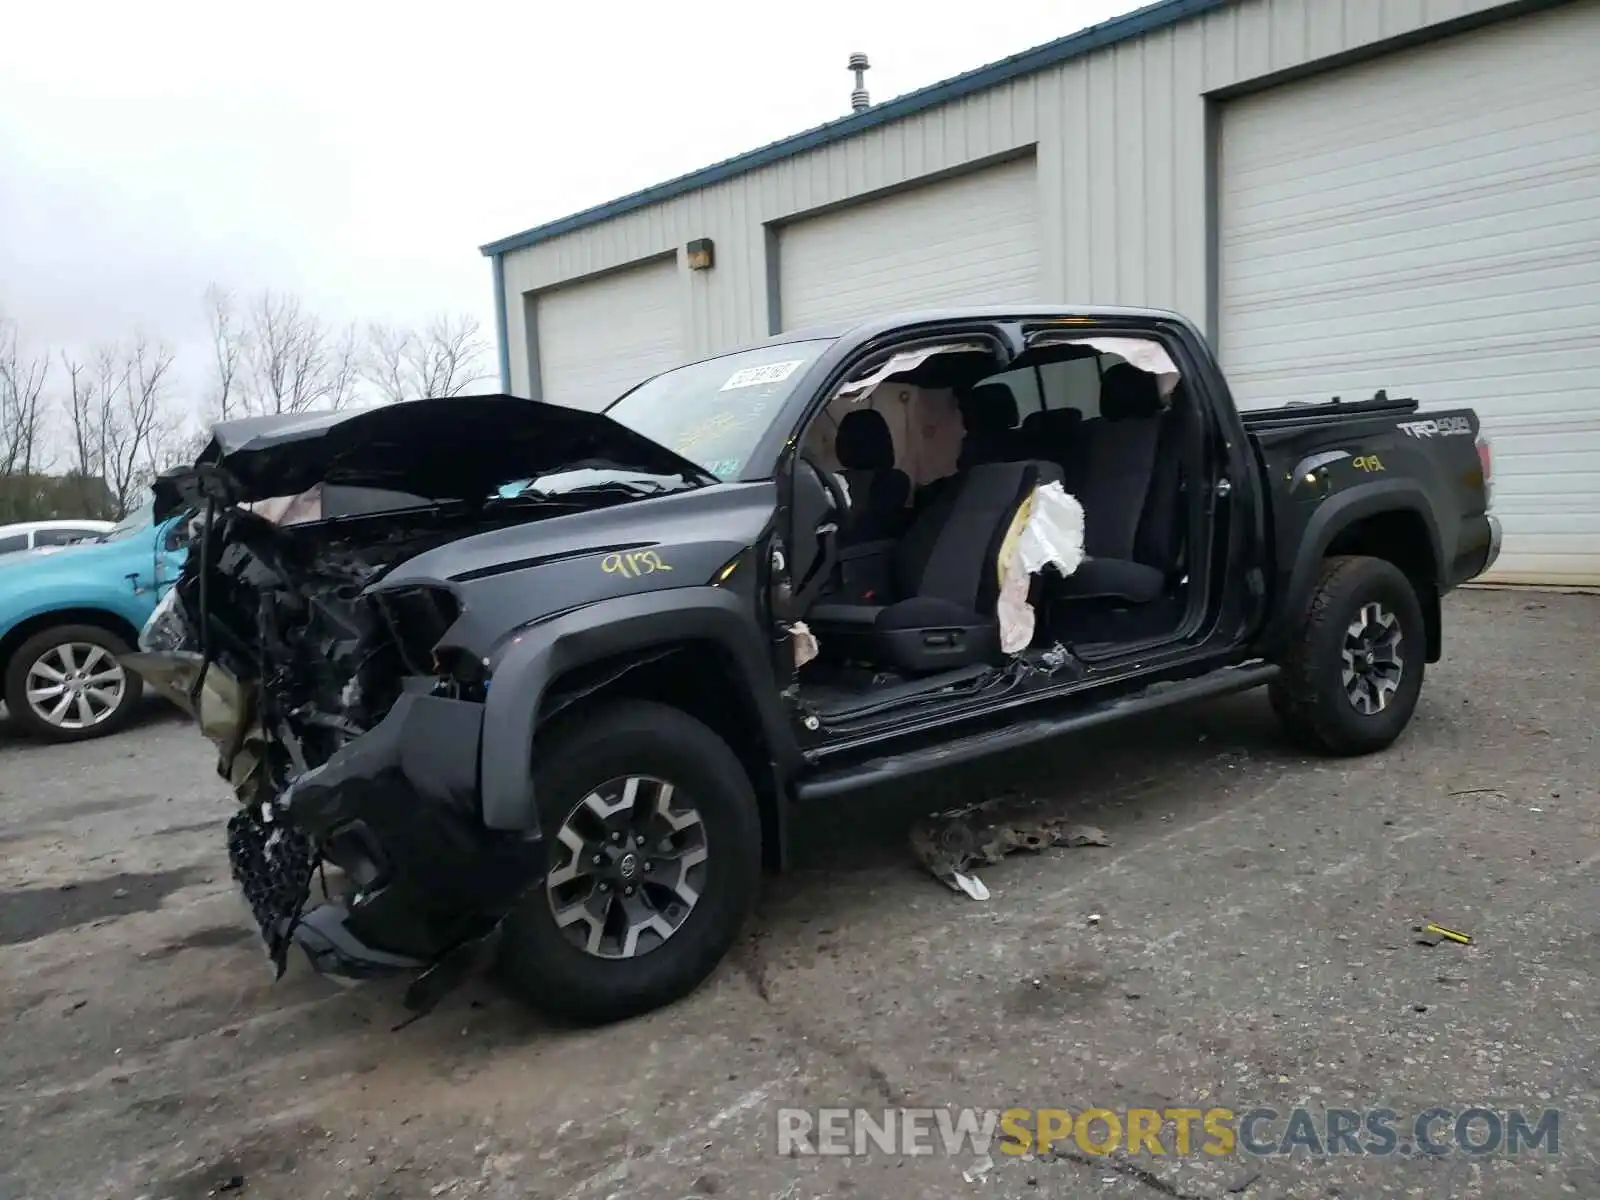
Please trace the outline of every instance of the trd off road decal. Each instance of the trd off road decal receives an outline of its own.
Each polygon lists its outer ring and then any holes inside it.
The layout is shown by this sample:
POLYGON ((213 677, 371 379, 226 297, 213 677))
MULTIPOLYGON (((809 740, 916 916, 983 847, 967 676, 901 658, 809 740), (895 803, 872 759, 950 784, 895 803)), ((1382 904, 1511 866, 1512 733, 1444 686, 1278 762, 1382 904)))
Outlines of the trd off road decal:
POLYGON ((1470 420, 1464 417, 1443 417, 1445 418, 1398 422, 1398 427, 1412 437, 1425 438, 1440 436, 1471 435, 1472 427, 1470 420))

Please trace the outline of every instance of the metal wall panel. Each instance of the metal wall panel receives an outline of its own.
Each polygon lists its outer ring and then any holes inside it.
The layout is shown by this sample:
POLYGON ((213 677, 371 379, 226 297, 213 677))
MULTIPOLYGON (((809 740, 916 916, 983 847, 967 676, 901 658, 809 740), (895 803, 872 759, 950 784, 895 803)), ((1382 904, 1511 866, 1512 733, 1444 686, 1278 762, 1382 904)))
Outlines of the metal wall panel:
POLYGON ((785 330, 868 316, 886 311, 936 307, 964 303, 1038 302, 1040 261, 1035 166, 1031 156, 845 207, 780 228, 778 240, 781 324, 785 330))
POLYGON ((763 337, 768 331, 768 225, 979 161, 1036 147, 1043 298, 1065 302, 1150 304, 1178 308, 1204 324, 1211 303, 1207 94, 1245 86, 1507 5, 1506 0, 1241 0, 1228 6, 742 174, 674 198, 507 253, 503 264, 514 389, 527 387, 528 359, 523 294, 674 250, 695 237, 713 238, 718 262, 711 271, 682 274, 687 354, 702 356, 763 337))

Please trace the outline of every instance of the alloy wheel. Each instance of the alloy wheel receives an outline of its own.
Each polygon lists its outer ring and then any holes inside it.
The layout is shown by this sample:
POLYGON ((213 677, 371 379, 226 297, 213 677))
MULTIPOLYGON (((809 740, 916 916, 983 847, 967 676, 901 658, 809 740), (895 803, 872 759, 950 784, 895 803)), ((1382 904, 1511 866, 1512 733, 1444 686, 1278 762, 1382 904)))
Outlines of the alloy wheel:
POLYGON ((101 646, 85 642, 69 642, 52 647, 39 656, 28 669, 25 684, 26 701, 33 712, 41 721, 59 729, 75 731, 91 728, 109 719, 122 703, 128 684, 124 670, 111 652, 101 646))
POLYGON ((544 884, 555 923, 568 940, 592 956, 611 959, 630 959, 660 947, 680 928, 698 902, 703 889, 708 850, 705 827, 698 810, 668 782, 647 776, 617 777, 590 791, 568 813, 550 844, 552 864, 544 884))
POLYGON ((1343 665, 1342 680, 1351 705, 1363 715, 1373 715, 1384 710, 1397 691, 1404 673, 1404 662, 1400 652, 1402 634, 1398 617, 1377 601, 1364 604, 1346 630, 1342 652, 1343 665))

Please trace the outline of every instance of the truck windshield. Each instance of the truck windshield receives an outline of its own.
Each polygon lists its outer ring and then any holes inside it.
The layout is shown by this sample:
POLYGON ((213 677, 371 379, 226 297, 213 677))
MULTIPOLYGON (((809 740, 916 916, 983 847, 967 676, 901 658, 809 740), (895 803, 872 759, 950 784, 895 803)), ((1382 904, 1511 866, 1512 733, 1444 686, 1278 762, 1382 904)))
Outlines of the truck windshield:
POLYGON ((807 369, 831 343, 831 339, 792 342, 743 351, 698 362, 657 375, 617 400, 605 411, 608 416, 696 463, 724 481, 738 477, 778 409, 790 396, 807 369))

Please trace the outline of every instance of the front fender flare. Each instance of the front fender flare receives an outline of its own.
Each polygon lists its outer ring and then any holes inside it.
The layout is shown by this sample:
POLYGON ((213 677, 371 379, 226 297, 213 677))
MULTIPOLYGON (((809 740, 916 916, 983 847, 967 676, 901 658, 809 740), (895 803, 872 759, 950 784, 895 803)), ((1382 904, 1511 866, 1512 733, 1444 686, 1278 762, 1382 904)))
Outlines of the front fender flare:
POLYGON ((481 793, 483 821, 489 829, 526 832, 539 837, 533 790, 533 753, 540 708, 551 682, 569 670, 616 654, 696 640, 712 640, 729 652, 745 695, 729 698, 729 702, 753 705, 774 762, 786 773, 798 766, 799 752, 780 702, 768 654, 741 597, 717 587, 699 586, 615 597, 530 625, 513 636, 496 664, 486 700, 481 745, 481 793))
POLYGON ((1354 523, 1384 513, 1406 511, 1418 514, 1427 532, 1436 578, 1443 579, 1444 563, 1441 537, 1427 493, 1418 484, 1405 480, 1381 480, 1348 489, 1322 502, 1308 518, 1290 569, 1279 577, 1285 580, 1280 601, 1264 642, 1269 648, 1279 648, 1308 604, 1319 577, 1322 561, 1336 537, 1354 523))

